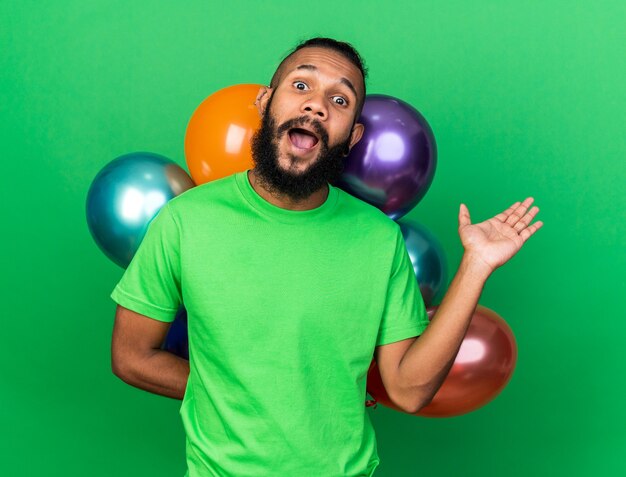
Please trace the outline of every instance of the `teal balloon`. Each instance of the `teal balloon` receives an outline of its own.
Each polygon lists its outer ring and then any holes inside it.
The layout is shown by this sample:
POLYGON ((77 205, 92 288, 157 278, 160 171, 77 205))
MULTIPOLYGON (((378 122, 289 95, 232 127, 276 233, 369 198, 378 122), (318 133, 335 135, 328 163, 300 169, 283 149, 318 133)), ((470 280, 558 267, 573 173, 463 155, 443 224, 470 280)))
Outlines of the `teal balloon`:
POLYGON ((166 157, 148 152, 135 152, 118 157, 106 165, 94 178, 88 192, 86 202, 86 214, 89 230, 96 243, 106 256, 124 269, 128 266, 140 244, 151 221, 162 207, 172 198, 196 185, 184 169, 166 157))
POLYGON ((442 246, 434 235, 424 226, 412 219, 404 219, 397 221, 400 227, 419 287, 426 306, 430 306, 444 294, 448 279, 447 268, 447 261, 442 246))

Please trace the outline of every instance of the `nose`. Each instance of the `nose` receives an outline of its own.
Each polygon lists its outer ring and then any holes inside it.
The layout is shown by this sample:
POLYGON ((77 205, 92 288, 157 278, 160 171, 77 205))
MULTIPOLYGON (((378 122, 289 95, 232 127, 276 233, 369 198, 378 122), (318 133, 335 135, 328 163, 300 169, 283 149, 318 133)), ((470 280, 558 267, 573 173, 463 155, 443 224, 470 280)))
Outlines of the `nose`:
POLYGON ((328 115, 328 111, 323 99, 319 96, 311 96, 304 102, 301 109, 305 114, 312 115, 319 120, 325 120, 328 115))

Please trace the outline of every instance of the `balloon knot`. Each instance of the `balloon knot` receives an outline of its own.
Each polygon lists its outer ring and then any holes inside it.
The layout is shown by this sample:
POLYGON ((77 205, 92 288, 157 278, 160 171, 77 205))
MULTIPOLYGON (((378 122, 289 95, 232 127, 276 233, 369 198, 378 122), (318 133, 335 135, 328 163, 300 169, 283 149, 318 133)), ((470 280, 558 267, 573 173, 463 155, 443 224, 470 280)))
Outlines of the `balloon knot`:
POLYGON ((375 399, 365 400, 365 406, 368 407, 373 407, 375 410, 377 406, 377 402, 375 399))

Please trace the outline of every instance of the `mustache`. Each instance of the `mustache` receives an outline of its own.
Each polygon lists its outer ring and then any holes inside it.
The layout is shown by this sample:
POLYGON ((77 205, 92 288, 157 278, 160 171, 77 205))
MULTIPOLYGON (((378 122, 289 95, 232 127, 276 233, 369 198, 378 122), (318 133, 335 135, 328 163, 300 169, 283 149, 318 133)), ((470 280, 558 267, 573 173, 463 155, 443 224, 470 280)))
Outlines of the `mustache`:
POLYGON ((306 124, 310 125, 318 135, 323 144, 327 146, 328 144, 328 133, 319 121, 315 119, 311 119, 307 116, 300 116, 286 121, 277 128, 277 138, 281 138, 284 133, 290 129, 305 125, 306 124))

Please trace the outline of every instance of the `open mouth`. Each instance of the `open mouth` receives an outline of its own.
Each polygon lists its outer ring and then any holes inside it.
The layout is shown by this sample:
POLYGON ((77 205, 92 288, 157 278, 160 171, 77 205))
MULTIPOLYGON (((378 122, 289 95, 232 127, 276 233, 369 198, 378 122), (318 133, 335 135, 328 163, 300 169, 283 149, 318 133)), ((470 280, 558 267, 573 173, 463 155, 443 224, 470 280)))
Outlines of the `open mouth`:
POLYGON ((319 138, 312 132, 301 128, 294 128, 289 130, 288 135, 291 142, 296 148, 305 150, 309 150, 314 148, 319 142, 319 138))

